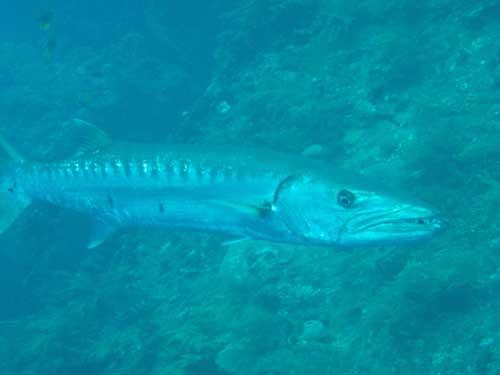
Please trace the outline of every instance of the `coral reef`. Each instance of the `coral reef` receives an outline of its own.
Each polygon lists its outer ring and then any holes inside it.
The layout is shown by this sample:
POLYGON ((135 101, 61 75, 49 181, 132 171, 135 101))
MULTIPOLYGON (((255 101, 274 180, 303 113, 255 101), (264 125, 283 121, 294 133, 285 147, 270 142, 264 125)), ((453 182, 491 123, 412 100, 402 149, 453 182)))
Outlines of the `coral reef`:
POLYGON ((306 248, 247 241, 224 246, 219 236, 143 229, 120 232, 96 251, 85 251, 82 239, 85 219, 48 207, 33 207, 2 239, 2 288, 17 307, 0 310, 0 373, 5 374, 171 374, 175 375, 424 374, 498 374, 500 370, 499 300, 500 286, 500 100, 499 1, 493 0, 474 2, 441 0, 415 1, 278 0, 212 1, 197 12, 198 2, 148 1, 134 27, 123 20, 107 46, 73 42, 64 25, 91 31, 94 20, 69 12, 55 34, 60 39, 49 59, 34 42, 12 42, 0 44, 0 131, 32 159, 53 156, 52 148, 67 119, 79 117, 98 124, 118 140, 131 141, 250 145, 306 155, 396 186, 435 205, 450 219, 449 229, 433 241, 402 248, 385 247, 344 251, 327 248, 306 248))

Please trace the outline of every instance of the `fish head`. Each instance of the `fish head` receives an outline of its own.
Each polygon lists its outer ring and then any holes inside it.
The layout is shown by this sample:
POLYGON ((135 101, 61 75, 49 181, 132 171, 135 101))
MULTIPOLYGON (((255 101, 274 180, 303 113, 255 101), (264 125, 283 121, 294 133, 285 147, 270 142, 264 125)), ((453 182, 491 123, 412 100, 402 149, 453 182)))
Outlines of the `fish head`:
POLYGON ((298 176, 292 178, 278 189, 275 195, 274 206, 287 228, 302 243, 349 246, 408 242, 428 238, 440 230, 445 226, 445 221, 436 211, 424 205, 366 189, 362 189, 346 185, 341 185, 328 181, 305 176, 298 176))

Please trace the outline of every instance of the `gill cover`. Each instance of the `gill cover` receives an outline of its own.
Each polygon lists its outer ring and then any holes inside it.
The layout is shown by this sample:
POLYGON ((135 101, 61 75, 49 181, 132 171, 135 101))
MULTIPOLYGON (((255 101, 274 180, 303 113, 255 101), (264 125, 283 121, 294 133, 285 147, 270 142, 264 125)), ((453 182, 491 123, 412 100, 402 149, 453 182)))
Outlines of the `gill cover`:
POLYGON ((279 184, 275 192, 273 200, 273 209, 285 224, 292 234, 299 240, 304 240, 307 242, 316 243, 331 242, 334 238, 333 218, 334 212, 330 203, 330 195, 326 186, 318 181, 314 181, 312 177, 301 175, 290 175, 279 184))

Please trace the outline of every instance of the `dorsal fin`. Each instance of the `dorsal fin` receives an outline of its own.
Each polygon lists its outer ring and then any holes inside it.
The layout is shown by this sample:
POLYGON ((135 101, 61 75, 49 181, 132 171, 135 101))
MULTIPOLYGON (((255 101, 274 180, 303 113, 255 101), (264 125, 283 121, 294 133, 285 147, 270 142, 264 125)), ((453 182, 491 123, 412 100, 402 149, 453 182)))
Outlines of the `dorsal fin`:
POLYGON ((105 148, 111 144, 111 139, 105 131, 94 125, 82 119, 75 118, 64 123, 59 138, 53 145, 50 155, 51 159, 64 159, 84 155, 105 148))
POLYGON ((4 138, 1 134, 0 137, 0 146, 3 150, 13 161, 20 162, 24 161, 26 159, 4 138))

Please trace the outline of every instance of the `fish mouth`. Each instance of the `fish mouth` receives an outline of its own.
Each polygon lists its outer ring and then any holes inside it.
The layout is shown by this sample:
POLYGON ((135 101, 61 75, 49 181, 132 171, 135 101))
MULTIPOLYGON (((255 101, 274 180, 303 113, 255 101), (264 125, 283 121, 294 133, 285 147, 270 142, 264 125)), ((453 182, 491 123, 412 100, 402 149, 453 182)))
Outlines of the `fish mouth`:
POLYGON ((356 228, 356 232, 371 230, 383 231, 385 230, 406 232, 404 231, 428 231, 432 232, 444 228, 445 220, 436 215, 431 216, 421 217, 409 217, 380 220, 370 220, 370 222, 356 228))
POLYGON ((405 207, 387 212, 376 212, 361 214, 352 218, 346 223, 344 234, 354 235, 362 233, 376 233, 382 235, 403 237, 407 236, 417 238, 432 234, 445 228, 446 226, 446 221, 441 215, 429 209, 416 207, 405 207))

